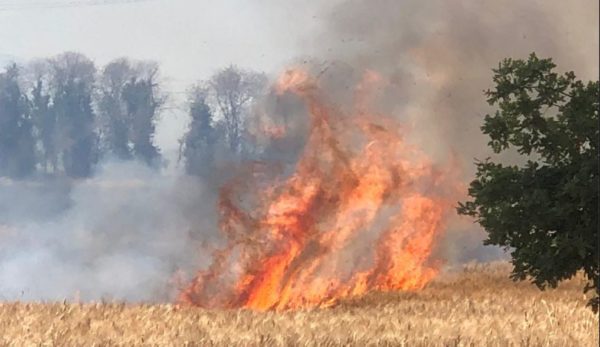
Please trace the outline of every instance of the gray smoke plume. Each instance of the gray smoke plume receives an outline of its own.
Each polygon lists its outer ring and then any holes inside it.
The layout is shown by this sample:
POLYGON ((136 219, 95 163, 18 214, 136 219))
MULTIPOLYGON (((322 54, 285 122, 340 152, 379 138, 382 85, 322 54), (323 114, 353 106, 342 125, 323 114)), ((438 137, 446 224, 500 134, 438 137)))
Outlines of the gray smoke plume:
MULTIPOLYGON (((483 91, 492 86, 492 70, 503 58, 525 59, 533 51, 540 57, 552 57, 560 72, 573 71, 583 80, 596 80, 598 76, 598 2, 591 0, 562 1, 552 0, 521 1, 515 0, 452 1, 440 0, 425 1, 413 0, 344 0, 333 5, 316 30, 302 44, 306 58, 297 61, 313 66, 314 71, 325 71, 322 78, 324 86, 340 106, 349 103, 343 97, 366 68, 379 73, 389 81, 385 95, 378 105, 381 110, 402 120, 410 129, 408 139, 424 150, 437 163, 445 163, 451 158, 460 161, 464 182, 468 183, 474 176, 474 160, 495 156, 487 146, 487 139, 480 131, 484 115, 493 111, 486 103, 483 91)), ((504 255, 498 248, 480 246, 484 233, 469 220, 456 218, 449 227, 445 239, 440 242, 440 255, 451 262, 462 262, 474 259, 485 261, 504 255)), ((505 162, 519 162, 519 156, 509 154, 498 157, 505 162)))
POLYGON ((491 111, 485 102, 483 90, 491 87, 492 70, 504 57, 525 58, 533 51, 540 57, 552 57, 561 71, 573 70, 581 79, 598 79, 598 2, 590 0, 561 1, 519 1, 515 0, 453 1, 435 0, 426 2, 414 0, 347 0, 336 5, 326 17, 322 31, 311 36, 304 44, 310 48, 306 55, 317 58, 324 65, 339 65, 335 79, 338 91, 347 88, 352 73, 359 73, 366 69, 373 69, 389 79, 392 91, 384 107, 399 117, 407 118, 414 127, 413 134, 431 153, 443 158, 450 148, 459 151, 462 158, 470 164, 472 158, 487 155, 486 139, 479 129, 485 114, 491 111))

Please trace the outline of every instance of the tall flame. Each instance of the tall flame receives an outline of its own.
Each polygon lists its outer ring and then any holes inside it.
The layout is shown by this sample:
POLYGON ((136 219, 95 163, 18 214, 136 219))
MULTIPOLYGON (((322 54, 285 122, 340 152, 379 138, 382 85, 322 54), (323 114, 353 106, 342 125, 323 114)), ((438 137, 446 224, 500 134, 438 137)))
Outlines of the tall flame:
POLYGON ((293 174, 286 179, 267 186, 248 184, 250 178, 258 176, 260 171, 255 167, 221 189, 221 228, 227 244, 214 252, 211 267, 197 274, 192 283, 181 292, 180 301, 204 307, 247 308, 260 310, 326 306, 341 298, 361 294, 371 290, 413 290, 423 288, 438 272, 436 265, 430 258, 435 242, 440 238, 452 200, 446 195, 449 174, 436 169, 423 154, 403 141, 401 125, 393 118, 368 111, 374 87, 385 82, 377 73, 368 70, 355 89, 354 112, 345 114, 330 107, 323 100, 317 80, 301 69, 292 69, 282 75, 275 86, 278 93, 294 93, 304 101, 310 115, 311 127, 304 149, 293 174))

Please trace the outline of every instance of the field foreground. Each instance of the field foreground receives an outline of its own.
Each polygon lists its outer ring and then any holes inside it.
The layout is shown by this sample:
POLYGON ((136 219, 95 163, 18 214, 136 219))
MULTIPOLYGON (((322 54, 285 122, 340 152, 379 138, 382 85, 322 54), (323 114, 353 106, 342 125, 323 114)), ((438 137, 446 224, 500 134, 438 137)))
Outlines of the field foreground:
POLYGON ((255 346, 332 346, 343 345, 368 346, 598 346, 598 317, 585 307, 586 299, 582 293, 582 280, 577 278, 565 283, 556 289, 542 292, 528 283, 514 283, 507 279, 510 267, 501 263, 466 267, 459 271, 446 273, 422 291, 414 293, 373 293, 366 296, 341 302, 331 308, 279 313, 271 312, 263 313, 244 310, 213 311, 170 305, 82 304, 48 304, 0 303, 0 346, 255 346))

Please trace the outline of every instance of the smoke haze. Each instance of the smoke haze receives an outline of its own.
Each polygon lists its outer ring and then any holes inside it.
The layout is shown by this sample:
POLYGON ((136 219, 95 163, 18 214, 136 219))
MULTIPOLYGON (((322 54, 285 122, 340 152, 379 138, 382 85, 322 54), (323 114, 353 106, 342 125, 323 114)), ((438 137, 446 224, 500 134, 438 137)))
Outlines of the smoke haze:
MULTIPOLYGON (((458 160, 465 184, 474 174, 473 159, 492 155, 480 130, 484 114, 491 112, 484 99, 483 90, 491 87, 492 70, 504 57, 525 58, 533 51, 540 57, 552 57, 561 71, 573 70, 583 80, 598 79, 598 2, 589 0, 560 1, 492 1, 347 0, 333 2, 324 6, 298 43, 298 51, 289 51, 290 64, 303 65, 321 75, 322 87, 341 109, 348 100, 348 88, 352 88, 366 69, 372 69, 384 76, 388 82, 377 107, 407 123, 409 140, 430 155, 436 163, 447 163, 454 159, 458 160)), ((0 300, 59 300, 66 299, 97 300, 102 298, 131 301, 165 301, 173 299, 175 287, 172 280, 177 271, 191 273, 209 262, 205 244, 217 241, 216 183, 210 180, 188 177, 173 166, 161 174, 140 163, 105 160, 91 179, 71 181, 61 180, 28 182, 0 179, 0 300)), ((436 253, 453 264, 474 260, 491 260, 504 256, 499 249, 480 246, 484 233, 470 221, 455 217, 436 253)), ((294 131, 288 144, 266 152, 271 160, 292 163, 302 143, 303 111, 296 101, 274 100, 272 96, 256 107, 261 111, 289 117, 287 123, 294 131)), ((290 13, 289 8, 275 1, 265 1, 265 17, 290 13)), ((266 71, 273 76, 280 71, 266 71)))
MULTIPOLYGON (((493 111, 485 102, 483 91, 491 87, 493 69, 504 58, 526 58, 533 51, 540 57, 552 57, 561 72, 574 71, 581 80, 596 80, 598 76, 598 2, 589 0, 563 1, 520 1, 514 0, 458 1, 376 0, 372 1, 348 0, 335 5, 325 18, 322 28, 305 41, 304 45, 310 48, 306 56, 316 60, 318 70, 328 66, 324 78, 332 95, 345 91, 357 80, 365 69, 373 69, 389 79, 384 96, 378 105, 384 112, 402 119, 409 128, 408 139, 430 155, 437 164, 457 159, 462 169, 465 184, 473 177, 475 170, 473 160, 495 156, 487 146, 488 138, 480 132, 484 115, 493 111)), ((440 244, 440 255, 453 263, 474 259, 486 260, 502 257, 500 249, 480 246, 485 234, 470 220, 457 218, 449 228, 445 239, 440 244)), ((519 162, 518 155, 502 154, 501 159, 506 162, 519 162)))
POLYGON ((120 300, 135 301, 170 300, 176 287, 171 281, 177 270, 193 270, 202 265, 201 234, 208 235, 216 227, 214 203, 201 185, 195 180, 160 174, 138 162, 105 162, 94 178, 84 181, 0 182, 0 274, 0 297, 5 300, 72 300, 78 297, 82 300, 120 300))

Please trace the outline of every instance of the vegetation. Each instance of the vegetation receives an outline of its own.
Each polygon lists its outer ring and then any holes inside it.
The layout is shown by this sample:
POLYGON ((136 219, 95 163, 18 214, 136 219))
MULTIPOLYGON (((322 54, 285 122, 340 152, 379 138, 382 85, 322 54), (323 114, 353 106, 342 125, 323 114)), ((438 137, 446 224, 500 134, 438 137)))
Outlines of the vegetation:
POLYGON ((136 158, 152 166, 158 164, 159 150, 153 143, 153 138, 155 130, 155 123, 159 115, 160 109, 165 102, 165 97, 161 95, 157 79, 159 70, 157 64, 145 62, 133 62, 123 58, 109 63, 102 71, 98 87, 97 107, 101 124, 100 132, 104 140, 105 151, 122 160, 136 158))
POLYGON ((216 153, 233 160, 238 159, 254 151, 247 135, 246 129, 249 109, 253 102, 265 92, 267 81, 265 74, 240 69, 234 66, 230 66, 217 72, 206 81, 202 81, 192 88, 189 94, 189 111, 191 122, 187 132, 181 141, 180 155, 185 161, 186 172, 191 175, 207 175, 214 171, 214 161, 216 153))
POLYGON ((79 178, 91 176, 94 166, 101 156, 111 155, 121 159, 139 159, 149 164, 157 163, 159 152, 153 143, 155 123, 164 99, 159 93, 157 77, 159 68, 153 63, 130 62, 126 59, 119 59, 108 64, 98 78, 95 64, 82 54, 67 52, 52 58, 35 62, 23 68, 13 64, 0 73, 0 176, 23 178, 38 174, 79 178))
POLYGON ((514 283, 507 278, 509 264, 498 264, 472 266, 444 275, 422 291, 414 293, 373 293, 364 297, 339 303, 333 308, 278 313, 270 312, 263 313, 246 310, 214 311, 168 305, 83 304, 44 304, 4 303, 0 305, 0 345, 15 346, 36 345, 77 346, 85 345, 112 346, 170 345, 185 346, 402 346, 598 346, 598 318, 585 307, 586 298, 577 293, 584 279, 577 277, 560 285, 557 289, 541 292, 528 283, 514 283))
MULTIPOLYGON (((160 150, 154 142, 155 125, 168 99, 161 89, 159 68, 156 63, 122 58, 114 60, 98 71, 94 63, 82 54, 68 52, 57 56, 28 64, 24 68, 13 63, 0 72, 0 177, 23 178, 35 176, 36 174, 79 178, 91 176, 95 164, 103 157, 140 161, 158 169, 162 164, 160 150)), ((246 133, 247 116, 253 102, 264 93, 267 81, 263 74, 230 66, 217 72, 208 80, 199 82, 190 92, 189 101, 190 127, 181 140, 181 153, 187 173, 193 175, 205 175, 213 173, 215 153, 233 161, 255 150, 246 133)))
POLYGON ((26 176, 32 173, 35 165, 34 148, 32 133, 32 120, 27 111, 27 101, 23 96, 21 89, 18 82, 20 71, 16 65, 10 65, 3 74, 0 74, 0 164, 0 175, 12 177, 26 176))
POLYGON ((489 234, 485 244, 503 246, 511 250, 514 279, 521 280, 530 277, 539 288, 551 287, 583 270, 589 281, 584 290, 596 289, 596 297, 589 302, 597 311, 599 282, 598 215, 598 153, 599 128, 598 124, 599 94, 599 81, 585 83, 577 79, 572 71, 561 75, 554 71, 555 65, 551 59, 538 59, 533 53, 527 61, 506 59, 494 71, 495 88, 486 92, 490 105, 497 105, 500 109, 493 115, 487 115, 481 130, 491 138, 489 144, 496 153, 513 150, 523 157, 524 165, 506 165, 489 160, 477 163, 477 176, 468 189, 472 200, 459 204, 458 213, 475 217, 489 234))
POLYGON ((56 125, 53 133, 54 146, 62 163, 62 168, 65 174, 71 177, 87 177, 91 175, 92 167, 96 161, 98 152, 96 151, 97 135, 94 130, 95 114, 92 108, 92 94, 96 69, 92 61, 80 54, 74 53, 66 53, 49 60, 51 81, 50 98, 52 102, 52 116, 56 125))
POLYGON ((208 175, 212 170, 213 158, 215 154, 215 146, 217 146, 217 129, 214 128, 213 112, 208 104, 207 97, 208 91, 204 87, 196 86, 190 93, 190 108, 189 112, 191 117, 189 128, 182 141, 181 155, 185 158, 185 166, 187 174, 196 175, 208 175))

